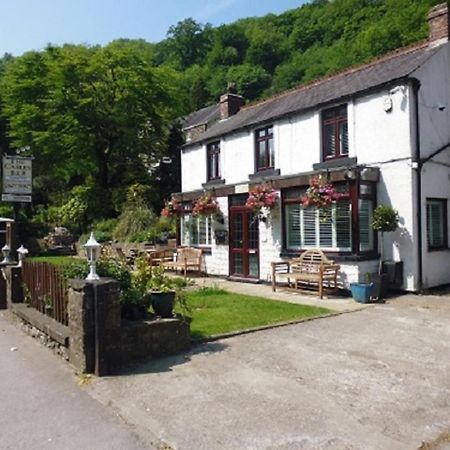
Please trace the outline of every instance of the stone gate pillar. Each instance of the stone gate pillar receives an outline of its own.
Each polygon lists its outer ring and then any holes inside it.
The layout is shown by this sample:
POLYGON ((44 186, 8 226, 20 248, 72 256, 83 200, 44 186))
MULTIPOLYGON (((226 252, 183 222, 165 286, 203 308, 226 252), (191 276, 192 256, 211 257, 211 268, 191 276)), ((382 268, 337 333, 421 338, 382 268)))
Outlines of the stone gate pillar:
POLYGON ((76 279, 70 281, 70 285, 68 302, 69 328, 70 337, 69 344, 69 360, 78 371, 84 373, 95 373, 98 377, 109 373, 109 361, 120 338, 121 311, 119 283, 113 279, 103 278, 98 281, 89 281, 76 279))

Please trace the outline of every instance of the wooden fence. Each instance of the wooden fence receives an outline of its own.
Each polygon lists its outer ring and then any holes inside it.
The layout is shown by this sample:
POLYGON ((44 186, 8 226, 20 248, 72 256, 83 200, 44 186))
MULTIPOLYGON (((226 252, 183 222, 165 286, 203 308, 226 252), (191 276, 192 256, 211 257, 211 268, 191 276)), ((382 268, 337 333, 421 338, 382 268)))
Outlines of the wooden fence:
POLYGON ((24 261, 22 268, 22 277, 24 296, 25 302, 31 307, 65 325, 68 325, 68 314, 67 310, 68 298, 68 291, 66 281, 58 267, 49 263, 24 261))

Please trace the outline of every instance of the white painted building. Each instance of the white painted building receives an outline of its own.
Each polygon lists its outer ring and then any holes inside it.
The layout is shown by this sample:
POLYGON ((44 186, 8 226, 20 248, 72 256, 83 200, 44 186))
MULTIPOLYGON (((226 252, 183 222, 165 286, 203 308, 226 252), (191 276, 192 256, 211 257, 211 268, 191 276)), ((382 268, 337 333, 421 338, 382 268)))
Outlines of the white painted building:
POLYGON ((185 120, 186 144, 182 151, 182 192, 176 195, 184 203, 185 213, 180 219, 180 245, 201 245, 205 250, 205 269, 210 274, 266 281, 270 280, 270 262, 297 255, 306 248, 320 247, 341 265, 341 282, 346 288, 349 282, 363 279, 366 272, 376 272, 380 244, 370 225, 372 212, 377 204, 389 204, 397 210, 401 219, 400 230, 385 235, 385 254, 387 259, 403 262, 402 289, 413 291, 450 282, 450 255, 448 230, 450 186, 450 56, 448 7, 443 3, 429 11, 430 35, 428 40, 397 51, 372 62, 278 95, 253 105, 243 106, 243 98, 233 93, 224 94, 219 104, 193 113, 185 120), (324 222, 315 209, 302 207, 300 201, 312 175, 325 175, 344 196, 333 205, 334 213, 324 222), (257 220, 244 205, 252 186, 266 182, 279 192, 279 203, 266 222, 257 220), (217 197, 224 218, 192 216, 189 205, 207 190, 217 197))

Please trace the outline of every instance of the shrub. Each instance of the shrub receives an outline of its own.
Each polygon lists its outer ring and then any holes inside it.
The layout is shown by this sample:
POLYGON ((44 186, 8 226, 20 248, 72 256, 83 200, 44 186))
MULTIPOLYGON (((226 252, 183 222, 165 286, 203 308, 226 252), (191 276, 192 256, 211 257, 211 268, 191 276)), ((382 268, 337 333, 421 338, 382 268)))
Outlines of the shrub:
POLYGON ((147 232, 149 228, 153 225, 156 220, 156 216, 148 204, 144 194, 145 190, 141 185, 132 185, 127 192, 127 199, 123 209, 113 233, 114 237, 120 240, 130 241, 134 238, 142 236, 143 240, 143 233, 147 232))
MULTIPOLYGON (((122 294, 121 300, 123 303, 135 301, 136 292, 134 292, 132 284, 132 278, 129 268, 123 263, 113 259, 102 259, 97 262, 97 272, 99 276, 112 278, 118 281, 122 294)), ((78 278, 85 279, 89 272, 89 266, 86 260, 78 259, 74 259, 74 260, 60 267, 61 268, 63 275, 66 279, 78 278)))
POLYGON ((113 232, 118 223, 118 219, 114 218, 110 218, 95 222, 92 227, 98 242, 102 242, 111 241, 113 238, 113 232))

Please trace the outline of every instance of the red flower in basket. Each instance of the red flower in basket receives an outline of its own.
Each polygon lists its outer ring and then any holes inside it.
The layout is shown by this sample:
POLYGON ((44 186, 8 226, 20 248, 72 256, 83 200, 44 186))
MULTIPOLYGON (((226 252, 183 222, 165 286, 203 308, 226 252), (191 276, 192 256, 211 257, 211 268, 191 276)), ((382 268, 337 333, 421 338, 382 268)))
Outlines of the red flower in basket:
POLYGON ((192 212, 193 216, 200 215, 209 215, 217 213, 220 211, 219 205, 216 198, 210 193, 206 193, 200 197, 194 204, 192 212))
POLYGON ((341 197, 340 193, 336 192, 334 186, 330 183, 321 175, 316 177, 312 177, 310 181, 310 185, 306 192, 305 196, 303 196, 301 200, 304 207, 310 207, 325 208, 331 205, 335 201, 341 197))
POLYGON ((246 202, 246 207, 252 208, 256 214, 260 214, 262 208, 266 208, 270 210, 276 206, 278 198, 278 194, 270 185, 262 184, 253 187, 249 194, 248 198, 246 202))
POLYGON ((161 216, 169 218, 181 213, 182 211, 182 206, 181 204, 176 198, 172 197, 171 200, 165 202, 165 206, 162 210, 161 212, 161 216))

